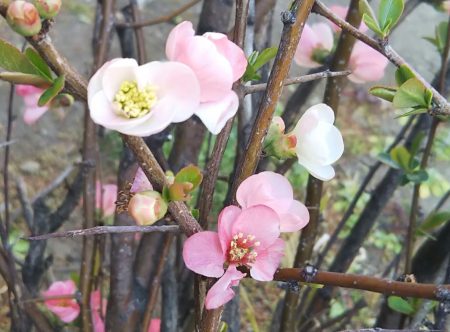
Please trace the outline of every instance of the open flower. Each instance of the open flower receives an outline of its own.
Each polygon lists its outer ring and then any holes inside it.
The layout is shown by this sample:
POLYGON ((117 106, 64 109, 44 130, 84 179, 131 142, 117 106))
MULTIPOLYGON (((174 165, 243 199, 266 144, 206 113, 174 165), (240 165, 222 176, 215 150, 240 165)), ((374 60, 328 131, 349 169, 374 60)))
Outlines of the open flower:
POLYGON ((327 104, 318 104, 309 108, 300 119, 292 132, 287 135, 295 135, 297 143, 295 149, 299 163, 306 168, 311 175, 321 180, 326 181, 332 179, 335 175, 334 169, 331 165, 339 159, 343 153, 344 149, 344 145, 342 136, 339 130, 333 125, 335 118, 333 110, 327 104))
MULTIPOLYGON (((330 6, 330 10, 336 15, 343 20, 345 20, 348 12, 348 7, 341 6, 337 5, 332 5, 334 6, 330 6)), ((341 28, 330 21, 327 21, 330 25, 334 32, 338 32, 341 31, 341 28)), ((361 22, 359 29, 360 31, 364 33, 368 31, 368 28, 364 22, 361 22)))
POLYGON ((102 211, 104 217, 110 216, 114 214, 116 208, 117 194, 118 189, 117 185, 113 184, 101 184, 100 181, 97 181, 96 186, 96 208, 102 211))
POLYGON ((237 190, 236 197, 239 204, 244 209, 254 206, 261 205, 267 206, 277 213, 280 221, 280 232, 293 232, 302 229, 309 221, 309 213, 307 209, 301 202, 294 200, 292 187, 288 180, 282 175, 269 171, 265 171, 249 177, 241 183, 237 190))
POLYGON ((384 75, 384 72, 387 66, 388 62, 387 58, 380 53, 364 43, 360 41, 356 41, 349 60, 349 68, 352 72, 348 77, 353 83, 363 83, 377 81, 381 79, 384 75))
POLYGON ((38 106, 38 101, 40 97, 44 90, 45 89, 38 88, 31 85, 17 85, 15 90, 16 94, 22 97, 24 102, 25 107, 23 116, 24 122, 28 125, 34 124, 49 108, 47 105, 43 106, 42 107, 38 106))
POLYGON ((333 33, 329 25, 325 23, 318 23, 311 25, 305 24, 294 58, 297 64, 302 67, 313 68, 321 66, 322 62, 332 49, 334 41, 333 33))
POLYGON ((202 36, 196 36, 191 22, 185 21, 176 26, 169 34, 166 45, 166 54, 169 60, 182 62, 193 70, 200 84, 200 106, 195 112, 211 133, 217 134, 221 131, 227 121, 235 115, 238 107, 238 97, 232 90, 232 84, 240 78, 246 70, 247 62, 244 52, 235 44, 229 40, 226 35, 219 33, 206 33, 202 36))
POLYGON ((95 123, 128 135, 141 136, 147 136, 163 131, 171 122, 180 122, 188 119, 199 106, 200 90, 197 79, 193 71, 187 66, 178 62, 151 62, 141 66, 133 59, 120 59, 112 60, 104 64, 94 75, 89 82, 88 89, 88 101, 91 117, 95 123))
MULTIPOLYGON (((64 323, 69 323, 76 319, 79 314, 80 310, 79 304, 77 302, 74 298, 63 298, 59 299, 51 299, 45 300, 44 304, 48 309, 59 317, 64 323)), ((51 284, 48 290, 43 292, 42 295, 48 298, 61 296, 70 296, 75 294, 77 290, 75 283, 71 280, 67 280, 65 281, 57 281, 51 284)))
POLYGON ((209 231, 200 232, 193 235, 186 240, 183 250, 184 262, 189 269, 199 274, 209 277, 220 278, 207 293, 205 304, 207 309, 217 308, 230 300, 235 295, 231 287, 239 285, 239 280, 246 276, 236 268, 240 266, 248 268, 252 277, 260 281, 268 281, 273 280, 273 276, 280 263, 284 250, 284 241, 279 238, 280 232, 280 223, 278 215, 271 209, 265 206, 258 205, 242 210, 235 206, 229 206, 223 209, 219 216, 218 225, 218 233, 209 231))

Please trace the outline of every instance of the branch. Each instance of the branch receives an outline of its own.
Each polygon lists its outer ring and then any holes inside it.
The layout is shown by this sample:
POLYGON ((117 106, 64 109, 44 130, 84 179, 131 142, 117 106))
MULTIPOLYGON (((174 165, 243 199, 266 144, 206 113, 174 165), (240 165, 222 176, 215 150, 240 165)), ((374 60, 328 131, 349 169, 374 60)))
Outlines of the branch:
POLYGON ((90 228, 85 229, 73 230, 62 232, 58 232, 35 236, 28 237, 27 240, 35 241, 40 240, 45 240, 55 238, 72 238, 82 236, 92 236, 104 234, 134 233, 149 233, 153 232, 174 233, 179 233, 180 229, 178 225, 163 225, 161 226, 98 226, 90 228))
POLYGON ((426 88, 431 90, 433 94, 433 100, 436 105, 433 109, 428 112, 432 115, 450 115, 450 105, 444 97, 433 87, 408 63, 385 41, 372 38, 359 31, 359 30, 337 16, 319 0, 316 0, 313 9, 314 12, 325 17, 356 38, 379 52, 383 55, 393 64, 398 67, 405 65, 413 72, 416 77, 426 88))
MULTIPOLYGON (((347 76, 352 72, 348 70, 344 71, 332 72, 328 70, 322 72, 290 78, 287 78, 284 82, 284 86, 303 83, 312 81, 325 78, 343 76, 347 76)), ((263 91, 267 88, 267 83, 260 83, 262 84, 257 84, 243 87, 244 93, 245 95, 263 91)))

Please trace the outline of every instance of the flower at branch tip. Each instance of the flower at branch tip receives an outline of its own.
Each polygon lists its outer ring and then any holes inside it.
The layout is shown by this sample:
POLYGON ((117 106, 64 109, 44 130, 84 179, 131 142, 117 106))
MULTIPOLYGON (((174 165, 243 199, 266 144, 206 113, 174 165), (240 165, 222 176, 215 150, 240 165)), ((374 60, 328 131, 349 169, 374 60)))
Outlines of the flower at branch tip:
POLYGON ((288 134, 296 136, 297 144, 295 150, 300 164, 305 167, 311 175, 323 181, 331 180, 335 175, 334 169, 331 165, 339 159, 343 153, 344 149, 344 145, 342 136, 339 130, 333 125, 335 118, 333 110, 327 104, 318 104, 309 108, 300 119, 292 132, 288 134))
POLYGON ((159 192, 148 190, 149 191, 144 191, 134 194, 130 200, 128 206, 128 212, 138 225, 151 225, 157 221, 163 218, 167 211, 168 205, 159 192))
POLYGON ((294 232, 299 230, 306 226, 309 221, 309 213, 306 207, 300 201, 294 200, 292 187, 288 180, 283 176, 274 172, 266 171, 251 176, 242 182, 238 188, 236 194, 236 199, 240 206, 244 209, 254 206, 261 205, 269 207, 278 215, 280 222, 280 232, 294 232))
POLYGON ((333 48, 334 39, 333 32, 330 27, 330 26, 325 23, 318 23, 311 25, 305 24, 294 58, 295 62, 300 66, 310 68, 320 67, 333 48))
POLYGON ((280 237, 280 221, 278 215, 271 209, 265 206, 257 205, 242 210, 235 206, 228 206, 221 211, 218 222, 218 233, 210 231, 205 231, 194 234, 186 240, 183 250, 183 259, 188 268, 198 274, 219 279, 207 293, 205 304, 207 309, 213 309, 221 306, 233 298, 234 292, 231 287, 238 285, 240 280, 247 275, 236 269, 240 267, 248 268, 252 278, 261 281, 271 281, 284 253, 284 242, 280 237))
POLYGON ((195 112, 211 133, 218 134, 225 125, 227 121, 236 114, 238 107, 238 97, 232 90, 232 84, 242 77, 246 69, 247 61, 243 50, 229 40, 226 35, 219 33, 206 33, 201 36, 196 36, 191 22, 185 21, 176 26, 169 34, 166 45, 166 54, 169 60, 184 63, 193 70, 200 84, 200 106, 195 112))
POLYGON ((104 217, 112 216, 115 212, 116 206, 118 188, 116 184, 104 184, 102 185, 100 181, 96 181, 96 209, 101 210, 104 217))
POLYGON ((55 17, 58 14, 62 4, 62 0, 35 0, 33 1, 41 17, 48 19, 55 17))
POLYGON ((19 0, 10 3, 8 7, 6 15, 6 19, 11 28, 15 31, 23 36, 32 36, 38 34, 42 26, 40 17, 38 11, 34 5, 25 1, 19 0))
POLYGON ((117 58, 105 63, 90 79, 88 87, 88 101, 91 117, 94 122, 107 128, 112 129, 124 134, 138 136, 147 136, 158 133, 174 122, 180 122, 184 121, 193 115, 194 111, 198 109, 200 97, 200 87, 194 72, 187 66, 178 62, 152 62, 139 66, 134 59, 117 58))
MULTIPOLYGON (((330 6, 330 10, 336 15, 343 20, 345 20, 348 12, 348 7, 341 6, 337 5, 332 5, 334 6, 330 6)), ((340 32, 341 28, 330 21, 327 21, 330 25, 334 32, 340 32)), ((362 33, 368 32, 368 28, 364 22, 361 22, 359 29, 362 33)))
MULTIPOLYGON (((69 323, 76 319, 79 314, 80 310, 79 304, 77 303, 76 299, 72 298, 63 298, 59 299, 49 299, 44 302, 45 306, 52 312, 59 317, 60 320, 66 323, 69 323)), ((51 284, 47 291, 44 291, 42 294, 44 298, 54 297, 71 296, 77 292, 77 288, 73 280, 67 280, 65 281, 57 281, 51 284)))
POLYGON ((380 80, 384 75, 384 72, 388 64, 388 59, 380 53, 364 43, 358 40, 355 44, 350 57, 348 66, 352 73, 347 77, 353 82, 359 84, 376 81, 380 80))

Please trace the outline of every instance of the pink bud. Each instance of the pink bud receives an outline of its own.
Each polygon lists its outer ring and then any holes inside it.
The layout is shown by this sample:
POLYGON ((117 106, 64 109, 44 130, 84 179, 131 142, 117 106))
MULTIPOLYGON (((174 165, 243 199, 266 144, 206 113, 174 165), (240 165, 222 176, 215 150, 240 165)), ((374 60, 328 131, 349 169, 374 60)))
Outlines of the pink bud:
POLYGON ((12 2, 8 7, 6 16, 8 23, 13 30, 20 34, 24 36, 32 36, 37 34, 41 29, 41 22, 38 11, 34 5, 24 1, 18 0, 12 2))
POLYGON ((33 1, 41 17, 48 19, 55 17, 58 13, 61 7, 61 0, 35 0, 33 1))
POLYGON ((146 191, 135 194, 130 200, 128 207, 128 211, 138 225, 151 225, 162 218, 166 214, 167 210, 167 204, 158 192, 154 191, 146 191))

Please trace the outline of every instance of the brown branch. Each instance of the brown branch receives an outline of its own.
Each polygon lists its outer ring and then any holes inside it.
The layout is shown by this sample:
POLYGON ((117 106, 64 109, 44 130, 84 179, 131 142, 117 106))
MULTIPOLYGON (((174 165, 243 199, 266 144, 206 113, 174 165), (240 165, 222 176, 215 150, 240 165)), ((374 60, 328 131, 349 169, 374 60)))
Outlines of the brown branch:
POLYGON ((353 36, 379 52, 383 55, 393 64, 398 67, 405 65, 413 72, 416 77, 426 88, 431 90, 433 94, 433 100, 436 105, 437 106, 428 111, 432 115, 450 115, 450 105, 444 97, 433 87, 408 63, 384 40, 377 40, 366 35, 350 24, 340 18, 336 15, 319 0, 316 0, 313 9, 314 12, 325 17, 353 36))
MULTIPOLYGON (((287 78, 284 82, 284 86, 303 83, 312 81, 325 78, 334 77, 345 76, 349 75, 352 71, 344 71, 332 72, 328 70, 322 72, 290 78, 287 78)), ((246 86, 243 87, 244 93, 245 95, 263 91, 267 88, 267 83, 258 84, 246 86)))
POLYGON ((202 0, 192 0, 192 1, 166 15, 157 18, 139 22, 116 22, 115 25, 119 27, 136 28, 140 28, 154 25, 171 21, 172 19, 186 11, 201 1, 202 0))
MULTIPOLYGON (((135 34, 138 57, 137 55, 138 61, 138 63, 142 65, 146 62, 147 55, 146 54, 145 42, 145 38, 143 29, 139 27, 135 27, 135 34)), ((130 3, 132 14, 133 21, 136 22, 140 20, 140 15, 139 8, 137 2, 137 0, 131 0, 130 3)))

